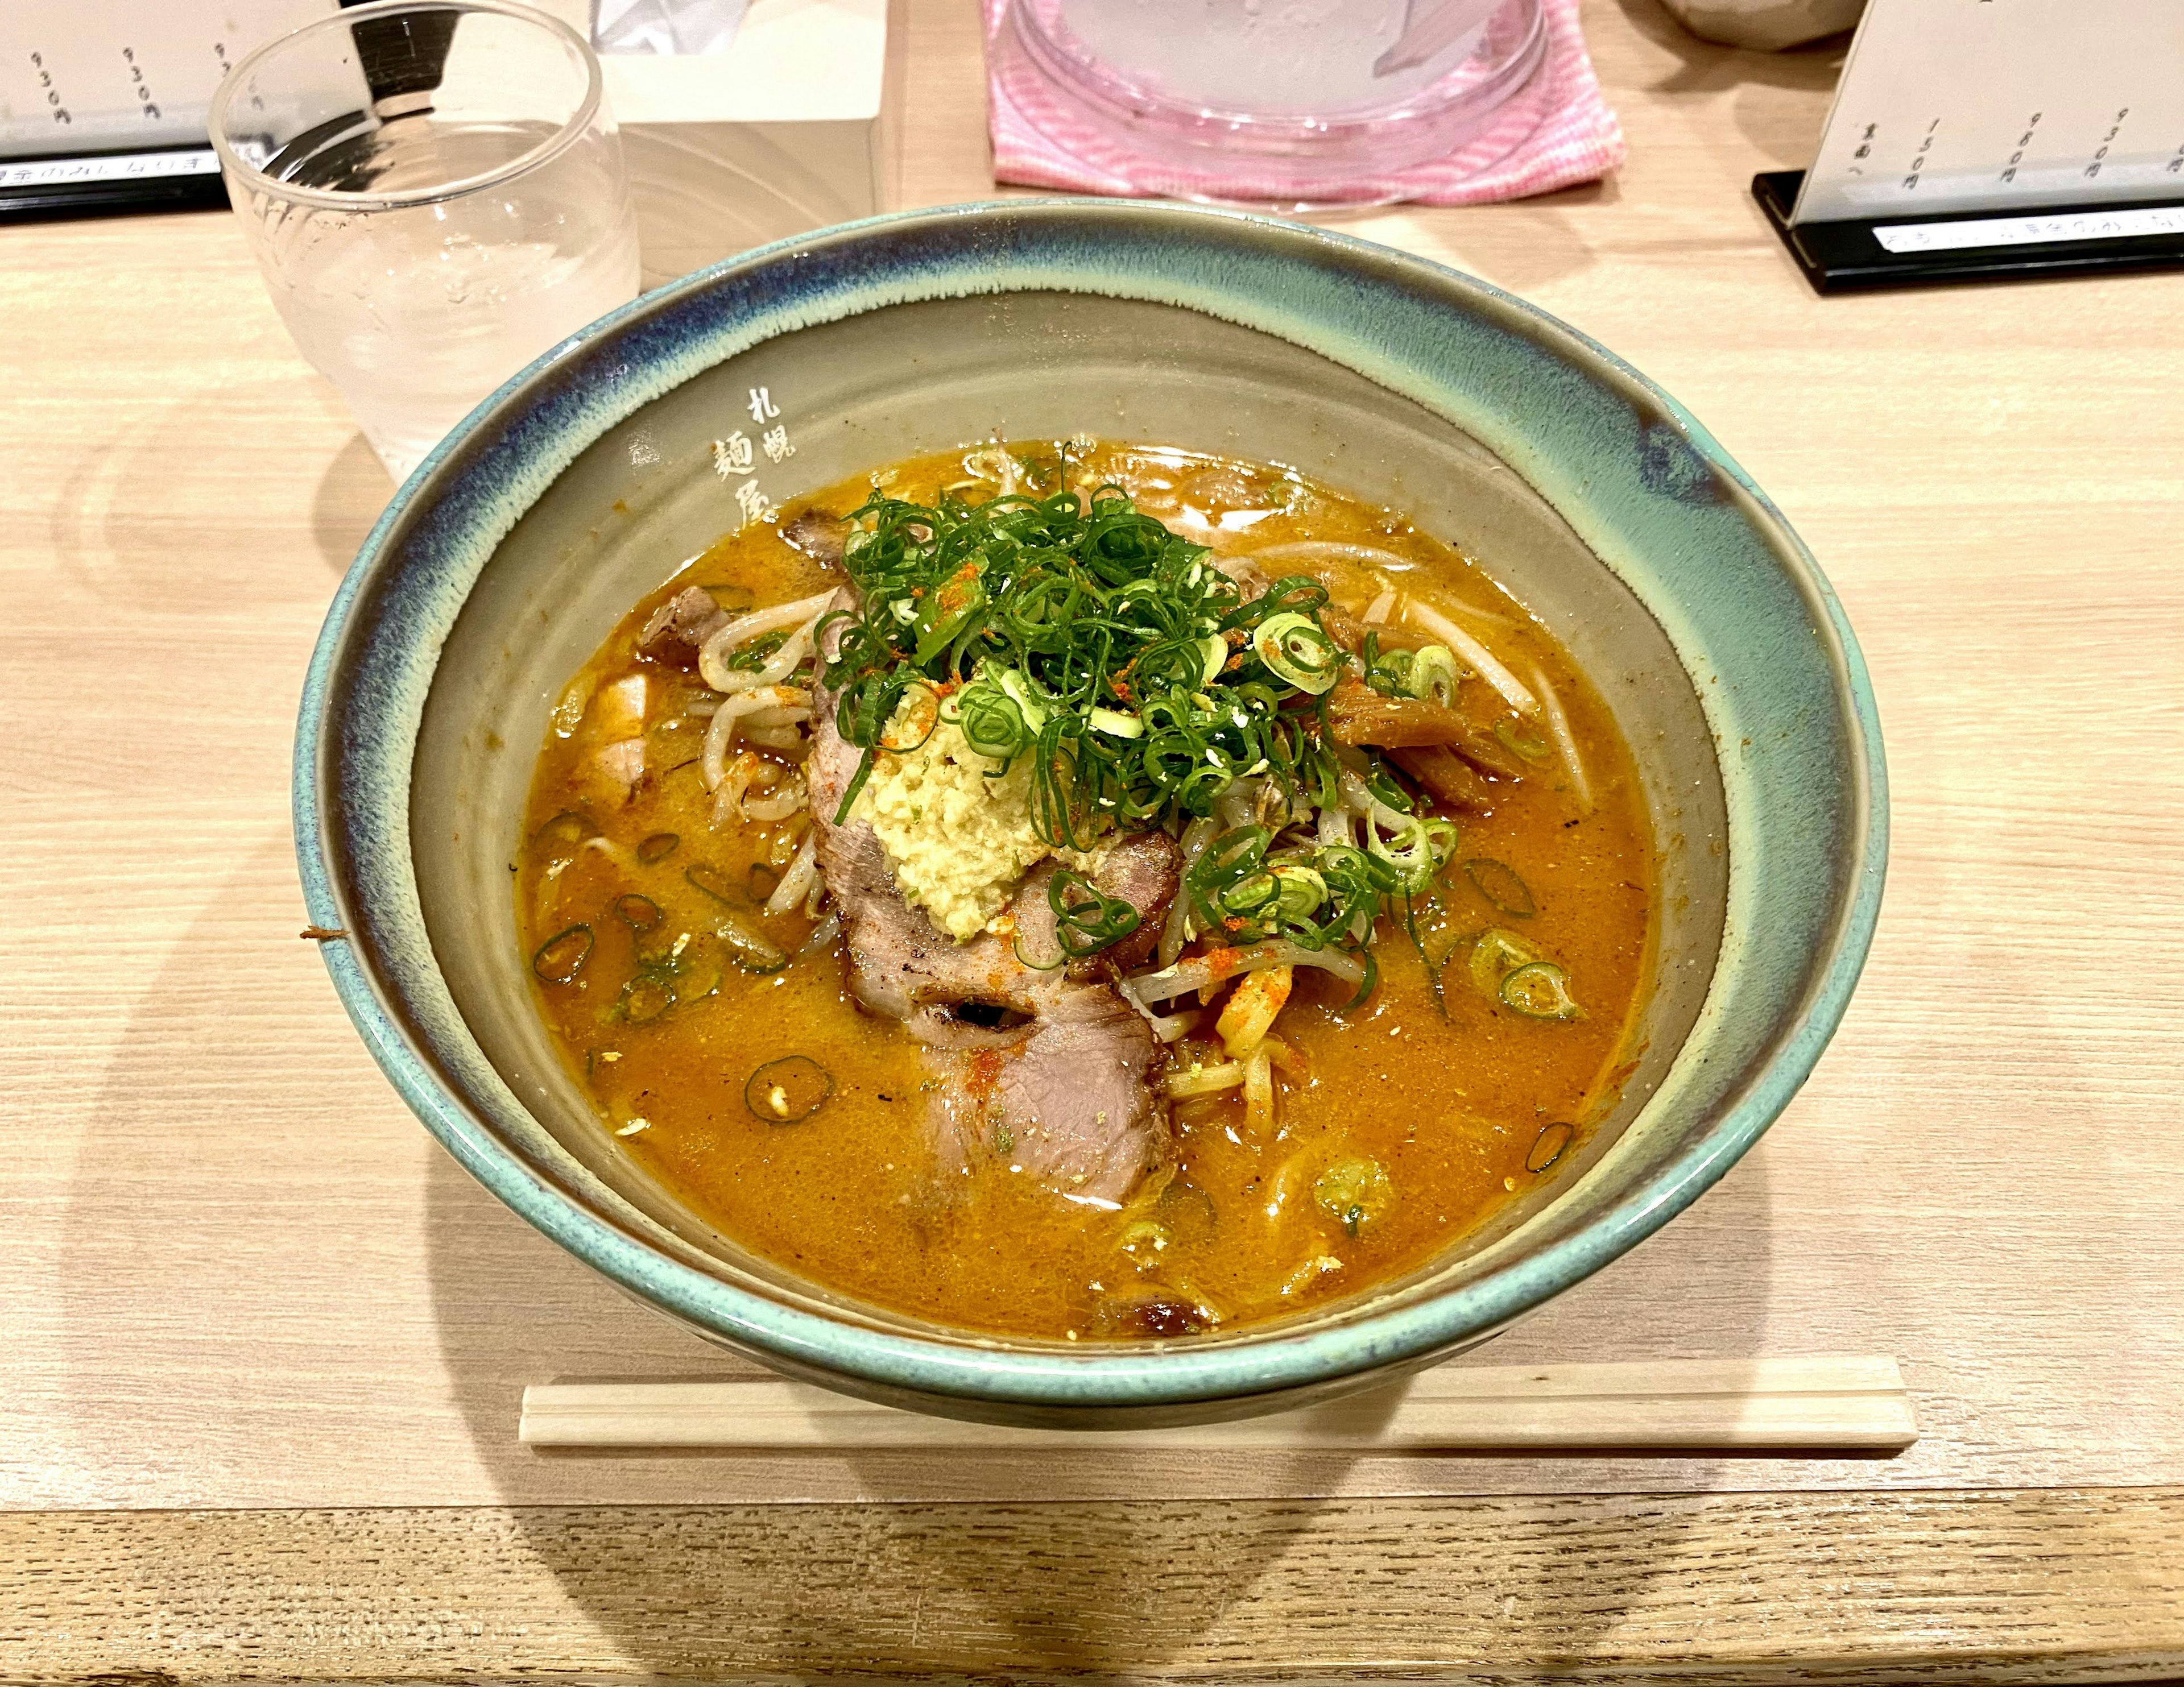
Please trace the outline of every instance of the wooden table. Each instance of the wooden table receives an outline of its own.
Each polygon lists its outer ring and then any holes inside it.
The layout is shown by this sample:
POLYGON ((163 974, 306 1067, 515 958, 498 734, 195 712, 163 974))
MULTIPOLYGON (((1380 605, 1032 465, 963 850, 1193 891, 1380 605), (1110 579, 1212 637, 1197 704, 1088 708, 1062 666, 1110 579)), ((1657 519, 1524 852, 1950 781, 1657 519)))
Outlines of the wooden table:
MULTIPOLYGON (((1513 287, 1623 353, 1687 402, 1782 504, 1840 587, 1875 674, 1897 802, 1889 899, 1862 990, 1814 1078, 1760 1147, 1689 1215, 1483 1354, 1493 1361, 1843 1351, 1896 1354, 1915 1389, 1925 1438, 1897 1459, 1228 1458, 542 1457, 514 1440, 520 1385, 561 1375, 727 1375, 738 1368, 620 1299, 471 1184, 414 1124, 351 1034, 301 925, 286 805, 294 699, 326 602, 390 487, 335 397, 293 351, 224 215, 0 229, 7 398, 0 430, 0 1676, 76 1679, 883 1673, 1491 1679, 1552 1673, 1855 1680, 2144 1679, 2184 1670, 2184 276, 1816 300, 1747 199, 1749 175, 1810 157, 1836 64, 1829 53, 1752 57, 1700 45, 1644 0, 1591 0, 1586 26, 1632 154, 1613 181, 1516 206, 1361 214, 1346 225, 1513 287)), ((972 0, 932 0, 912 12, 909 198, 932 203, 988 191, 972 0)))

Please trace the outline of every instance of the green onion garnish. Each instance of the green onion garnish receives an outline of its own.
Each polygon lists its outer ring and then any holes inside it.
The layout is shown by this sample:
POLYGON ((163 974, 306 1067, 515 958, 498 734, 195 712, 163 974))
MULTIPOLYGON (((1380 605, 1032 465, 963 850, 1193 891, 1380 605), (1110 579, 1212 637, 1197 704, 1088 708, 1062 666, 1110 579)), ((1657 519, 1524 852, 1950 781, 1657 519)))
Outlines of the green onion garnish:
POLYGON ((1516 721, 1506 719, 1496 722, 1493 729, 1494 736, 1507 748, 1528 762, 1539 762, 1547 756, 1550 748, 1546 739, 1516 721))
POLYGON ((762 1122, 777 1126, 797 1123, 811 1116, 835 1091, 835 1082, 830 1072, 810 1058, 798 1054, 774 1060, 755 1069, 744 1088, 747 1109, 762 1122))
POLYGON ((1329 634, 1307 614, 1286 612, 1267 618, 1253 631, 1252 649, 1260 660, 1275 676, 1303 692, 1317 696, 1332 688, 1341 674, 1346 660, 1329 634))
POLYGON ((1496 859, 1480 857, 1464 860, 1461 870, 1479 895, 1499 911, 1517 917, 1529 918, 1537 913, 1537 904, 1527 884, 1513 869, 1496 859))
POLYGON ((1340 1222, 1346 1232, 1353 1237, 1392 1207, 1396 1196, 1393 1181, 1379 1161, 1368 1156, 1350 1155, 1329 1163, 1314 1183, 1314 1195, 1317 1204, 1340 1222))
POLYGON ((593 947, 593 933, 590 925, 580 922, 569 927, 547 939, 535 952, 531 963, 535 975, 549 983, 566 983, 574 980, 593 947))
POLYGON ((1056 917, 1056 938, 1065 956, 1079 960, 1102 950, 1136 931, 1141 919, 1136 909, 1126 900, 1106 896, 1080 873, 1064 869, 1053 874, 1048 890, 1049 905, 1056 917))
POLYGON ((1574 1139, 1575 1128, 1568 1122, 1552 1122, 1541 1128, 1524 1161, 1525 1170, 1536 1175, 1543 1173, 1558 1161, 1574 1139))
POLYGON ((632 892, 617 898, 612 907, 616 915, 635 931, 640 933, 648 932, 659 924, 662 917, 662 910, 650 898, 632 892))
POLYGON ((1134 830, 1206 814, 1236 778, 1268 775, 1287 788, 1324 778, 1312 716, 1286 706, 1331 688, 1348 661, 1318 621, 1327 592, 1308 576, 1285 577, 1251 600, 1195 545, 1138 510, 1118 487, 1002 496, 973 506, 950 491, 928 507, 878 493, 854 514, 843 565, 862 593, 861 608, 832 618, 839 641, 823 679, 836 695, 836 729, 865 754, 836 816, 845 822, 878 753, 903 698, 916 685, 933 688, 974 750, 1005 763, 1030 760, 1034 827, 1054 848, 1082 847, 1103 821, 1134 830))
POLYGON ((709 865, 700 861, 686 869, 684 877, 694 888, 716 899, 733 905, 739 899, 733 884, 724 875, 709 865))
POLYGON ((1569 993, 1567 974, 1562 967, 1552 962, 1535 961, 1513 970, 1501 982, 1498 993, 1501 1002, 1528 1018, 1563 1021, 1581 1018, 1582 1011, 1569 993))

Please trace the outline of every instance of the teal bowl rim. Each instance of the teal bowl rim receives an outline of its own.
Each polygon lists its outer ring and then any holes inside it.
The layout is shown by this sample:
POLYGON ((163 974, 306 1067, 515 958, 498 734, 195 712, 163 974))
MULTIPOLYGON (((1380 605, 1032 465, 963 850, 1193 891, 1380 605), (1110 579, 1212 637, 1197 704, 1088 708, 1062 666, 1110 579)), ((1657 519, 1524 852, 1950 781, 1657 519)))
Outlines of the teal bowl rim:
MULTIPOLYGON (((1888 832, 1887 785, 1876 704, 1859 647, 1831 585, 1780 510, 1685 409, 1621 358, 1539 308, 1452 268, 1353 237, 1251 213, 1143 201, 1024 198, 953 205, 865 219, 756 248, 645 294, 550 349, 484 399, 405 481, 368 535, 331 604, 303 688, 293 768, 293 819, 306 910, 315 924, 339 928, 347 919, 329 847, 326 760, 343 727, 329 713, 339 660, 357 626, 352 615, 366 580, 387 558, 387 542, 435 475, 488 417, 537 382, 534 401, 550 395, 553 369, 575 352, 666 303, 827 243, 980 218, 1158 217, 1240 226, 1254 238, 1292 241, 1319 263, 1368 262, 1440 287, 1474 292, 1589 354, 1647 395, 1680 427, 1689 448, 1749 498, 1775 532, 1802 595, 1825 615, 1852 731, 1848 798, 1865 816, 1820 971, 1707 1133, 1666 1166, 1635 1184, 1581 1230, 1462 1288, 1304 1333, 1240 1331, 1235 1339, 1148 1351, 1032 1351, 899 1334, 775 1302, 676 1261, 573 1198, 520 1158, 462 1101, 404 1029, 403 1016, 348 940, 320 945, 335 988, 371 1054, 404 1101, 465 1169, 531 1224, 645 1302, 796 1370, 934 1398, 1069 1408, 1150 1406, 1284 1393, 1428 1359, 1499 1329, 1626 1253, 1711 1188, 1760 1136, 1800 1088, 1840 1022, 1869 950, 1881 900, 1888 832)), ((379 793, 399 804, 405 830, 410 799, 405 763, 398 786, 379 793)))

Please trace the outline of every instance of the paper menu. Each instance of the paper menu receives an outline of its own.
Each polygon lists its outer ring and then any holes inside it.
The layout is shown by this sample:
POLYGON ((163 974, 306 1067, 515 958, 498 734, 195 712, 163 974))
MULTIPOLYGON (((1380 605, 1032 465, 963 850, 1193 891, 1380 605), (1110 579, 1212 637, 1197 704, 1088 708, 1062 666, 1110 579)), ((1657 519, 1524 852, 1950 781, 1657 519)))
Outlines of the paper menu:
POLYGON ((1819 149, 1799 196, 1792 221, 1801 224, 1963 211, 2111 203, 2184 197, 2184 0, 1872 0, 1851 48, 1819 149))
POLYGON ((205 143, 210 97, 229 66, 264 42, 337 9, 336 0, 109 0, 98 4, 70 3, 70 0, 0 0, 0 156, 76 153, 205 143))

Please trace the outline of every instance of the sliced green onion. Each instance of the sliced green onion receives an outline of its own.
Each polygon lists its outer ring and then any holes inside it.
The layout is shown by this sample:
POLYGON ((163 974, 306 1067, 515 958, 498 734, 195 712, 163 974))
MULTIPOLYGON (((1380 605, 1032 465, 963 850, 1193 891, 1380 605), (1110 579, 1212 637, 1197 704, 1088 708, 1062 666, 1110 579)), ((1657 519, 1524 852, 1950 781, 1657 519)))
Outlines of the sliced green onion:
POLYGON ((684 877, 694 888, 721 902, 733 905, 740 900, 732 882, 722 874, 709 865, 699 862, 686 869, 684 877))
POLYGON ((714 994, 718 989, 724 973, 724 967, 711 945, 708 944, 692 949, 674 971, 671 985, 677 1006, 686 1006, 714 994))
POLYGON ((1542 1128, 1528 1153, 1524 1163, 1527 1171, 1536 1175, 1546 1172, 1559 1161, 1574 1139, 1575 1128, 1568 1122, 1553 1122, 1542 1128))
MULTIPOLYGON (((928 507, 877 492, 851 518, 861 537, 844 552, 844 566, 861 592, 861 608, 827 616, 820 641, 833 649, 822 680, 836 698, 835 727, 862 754, 835 813, 847 820, 900 699, 913 684, 943 688, 976 749, 1005 760, 1022 754, 1033 766, 1034 827, 1050 846, 1069 847, 1090 820, 1169 826, 1206 812, 1236 777, 1266 771, 1289 783, 1306 751, 1309 725, 1282 708, 1295 691, 1270 670, 1236 654, 1252 632, 1283 614, 1312 620, 1326 601, 1325 588, 1307 576, 1291 576, 1246 603, 1234 580, 1206 563, 1209 553, 1134 509, 1121 489, 1006 494, 972 504, 951 488, 928 507)), ((1272 643, 1317 665, 1333 656, 1318 631, 1273 627, 1272 643)))
POLYGON ((1011 759, 1028 747, 1033 738, 1019 705, 995 686, 980 683, 967 688, 956 701, 956 720, 971 749, 980 754, 1003 760, 1011 759))
POLYGON ((651 834, 642 840, 637 846, 636 854, 640 862, 648 865, 656 864, 672 854, 679 844, 679 835, 670 831, 651 834))
POLYGON ((1452 653, 1442 645, 1429 645, 1413 653, 1405 680, 1406 693, 1412 698, 1434 699, 1445 706, 1452 704, 1462 671, 1452 653))
POLYGON ((1496 859, 1481 857, 1470 859, 1462 863, 1462 871, 1480 896, 1500 912, 1517 917, 1531 918, 1537 911, 1537 903, 1524 881, 1510 867, 1496 859))
POLYGON ((533 847, 557 846, 565 849, 572 849, 597 833, 598 829, 587 817, 574 810, 565 810, 543 823, 532 835, 533 847))
POLYGON ((1401 832, 1384 840, 1375 827, 1368 832, 1368 848, 1371 853, 1389 863, 1403 889, 1414 894, 1427 889, 1457 846, 1457 832, 1452 823, 1435 818, 1412 816, 1401 832))
POLYGON ((1309 921, 1325 904, 1329 892, 1325 877, 1312 867, 1283 863, 1272 870, 1279 886, 1276 907, 1283 921, 1290 923, 1309 921))
POLYGON ((637 933, 648 932, 659 924, 662 917, 662 912, 657 903, 648 897, 637 894, 628 894, 618 898, 613 905, 614 913, 637 933))
POLYGON ((1087 712, 1088 723, 1095 730, 1120 738, 1134 739, 1143 737, 1145 729, 1143 721, 1138 716, 1105 708, 1095 707, 1087 712))
POLYGON ((1515 969, 1542 960, 1541 952, 1523 939, 1502 928, 1490 927, 1474 939, 1468 969, 1475 989, 1490 1000, 1499 999, 1502 983, 1515 969))
POLYGON ((1568 990, 1567 972, 1559 966, 1548 961, 1534 961, 1518 967, 1502 978, 1497 993, 1502 1003, 1528 1018, 1569 1022, 1584 1016, 1568 990))
POLYGON ((1001 691, 1019 709, 1027 730, 1035 734, 1043 730, 1048 714, 1040 700, 1035 699, 1022 676, 1012 669, 1003 668, 999 672, 995 681, 1001 691))
POLYGON ((1505 719, 1494 725, 1493 734, 1505 747, 1528 762, 1537 763, 1546 759, 1551 751, 1546 740, 1513 720, 1505 719))
POLYGON ((1026 953, 1023 944, 1023 933, 1020 924, 1011 938, 1011 949, 1017 960, 1029 969, 1043 972, 1056 971, 1066 966, 1068 956, 1058 949, 1050 959, 1037 960, 1026 953))
POLYGON ((571 926, 546 940, 535 952, 531 964, 535 975, 546 983, 560 984, 572 982, 591 952, 594 939, 591 926, 581 922, 571 926))
POLYGON ((1346 665, 1344 654, 1324 629, 1308 614, 1289 612, 1270 615, 1251 632, 1252 650, 1267 667, 1286 682, 1309 694, 1318 695, 1333 688, 1346 665))
POLYGON ((1340 1158, 1328 1165, 1313 1184, 1316 1203, 1340 1222, 1348 1233, 1356 1237, 1366 1225, 1383 1217, 1393 1206, 1396 1195, 1392 1180, 1379 1161, 1361 1155, 1340 1158))
POLYGON ((834 1093, 835 1081, 827 1070, 807 1056, 798 1055, 777 1059, 758 1067, 747 1081, 744 1093, 747 1108, 754 1116, 772 1126, 799 1123, 816 1112, 834 1093))
POLYGON ((1065 870, 1056 872, 1049 883, 1048 903, 1056 919, 1056 937, 1065 957, 1082 959, 1109 947, 1137 930, 1141 916, 1131 903, 1106 895, 1080 873, 1065 870))
POLYGON ((670 978, 648 972, 634 976, 625 984, 616 1007, 616 1015, 629 1025, 644 1026, 655 1022, 677 1004, 677 998, 670 978))

